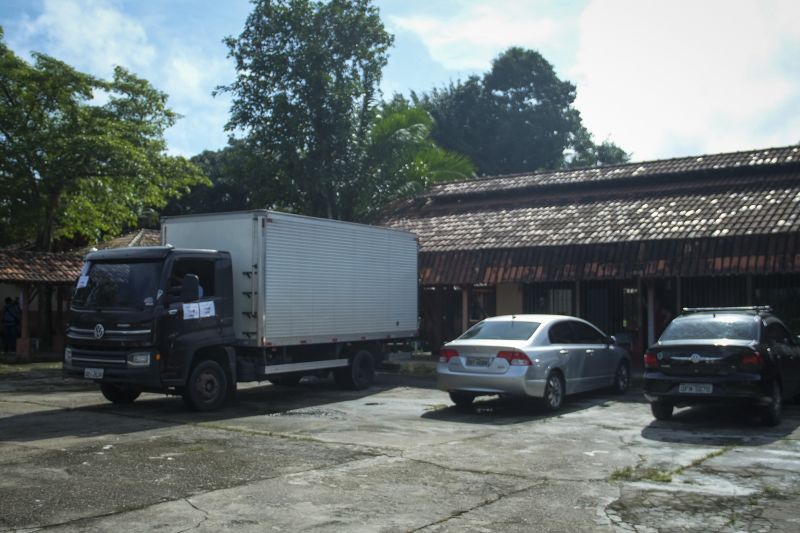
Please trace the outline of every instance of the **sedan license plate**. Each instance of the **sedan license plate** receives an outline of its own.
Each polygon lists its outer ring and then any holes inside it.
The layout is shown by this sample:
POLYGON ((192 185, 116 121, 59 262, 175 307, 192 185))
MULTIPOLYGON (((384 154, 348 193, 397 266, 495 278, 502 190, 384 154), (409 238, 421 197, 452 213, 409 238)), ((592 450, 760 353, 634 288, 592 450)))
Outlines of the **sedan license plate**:
POLYGON ((467 366, 476 367, 490 367, 490 359, 486 358, 481 358, 467 357, 466 362, 467 366))
POLYGON ((84 373, 84 378, 97 379, 102 379, 104 374, 104 369, 100 368, 85 368, 84 373))
POLYGON ((679 393, 698 394, 711 394, 713 389, 713 385, 711 384, 683 383, 679 385, 679 393))

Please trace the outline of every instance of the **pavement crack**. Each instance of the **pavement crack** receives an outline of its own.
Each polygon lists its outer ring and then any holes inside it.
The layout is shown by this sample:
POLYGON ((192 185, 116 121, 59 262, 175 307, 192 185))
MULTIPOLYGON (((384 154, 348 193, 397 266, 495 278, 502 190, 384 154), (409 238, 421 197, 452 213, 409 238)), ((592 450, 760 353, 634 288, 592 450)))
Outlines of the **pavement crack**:
POLYGON ((203 518, 192 527, 181 530, 175 533, 184 533, 193 529, 197 529, 210 518, 209 513, 195 504, 191 502, 190 498, 182 498, 184 502, 194 509, 203 514, 203 518))
POLYGON ((453 512, 448 516, 436 521, 424 525, 414 529, 408 530, 408 533, 412 533, 423 530, 427 528, 439 525, 460 517, 464 515, 495 503, 504 499, 528 491, 536 485, 531 485, 503 494, 498 494, 493 497, 484 499, 484 500, 466 509, 458 510, 453 512))

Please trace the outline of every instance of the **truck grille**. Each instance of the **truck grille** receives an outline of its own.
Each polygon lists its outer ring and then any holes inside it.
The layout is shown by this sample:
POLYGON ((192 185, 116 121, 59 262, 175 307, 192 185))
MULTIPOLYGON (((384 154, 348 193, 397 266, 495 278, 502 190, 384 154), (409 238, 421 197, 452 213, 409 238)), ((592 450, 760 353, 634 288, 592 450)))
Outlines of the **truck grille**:
POLYGON ((116 368, 125 367, 127 362, 127 355, 130 351, 129 347, 123 350, 107 349, 91 349, 72 347, 72 363, 78 366, 82 366, 102 368, 116 368))

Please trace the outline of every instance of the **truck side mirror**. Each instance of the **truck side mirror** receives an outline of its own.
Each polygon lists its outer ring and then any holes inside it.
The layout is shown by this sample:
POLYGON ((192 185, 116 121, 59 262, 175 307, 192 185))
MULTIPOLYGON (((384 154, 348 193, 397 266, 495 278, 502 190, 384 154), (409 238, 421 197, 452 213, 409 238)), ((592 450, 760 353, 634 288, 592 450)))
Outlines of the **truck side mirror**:
POLYGON ((193 274, 187 274, 183 277, 180 297, 182 301, 193 301, 199 299, 199 279, 197 275, 193 274))
POLYGON ((617 345, 618 343, 617 339, 614 335, 608 337, 607 341, 609 345, 617 345))

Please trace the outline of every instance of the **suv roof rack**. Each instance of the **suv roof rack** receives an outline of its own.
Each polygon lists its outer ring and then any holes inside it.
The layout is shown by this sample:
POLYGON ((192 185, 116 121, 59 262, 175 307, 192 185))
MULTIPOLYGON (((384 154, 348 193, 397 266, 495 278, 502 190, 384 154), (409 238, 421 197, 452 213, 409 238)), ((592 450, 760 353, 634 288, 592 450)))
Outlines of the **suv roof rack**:
POLYGON ((770 313, 773 311, 771 306, 740 306, 738 307, 712 307, 690 308, 683 308, 681 312, 686 313, 711 312, 736 311, 748 311, 756 313, 770 313))

